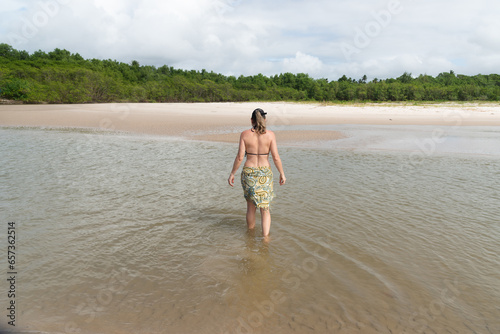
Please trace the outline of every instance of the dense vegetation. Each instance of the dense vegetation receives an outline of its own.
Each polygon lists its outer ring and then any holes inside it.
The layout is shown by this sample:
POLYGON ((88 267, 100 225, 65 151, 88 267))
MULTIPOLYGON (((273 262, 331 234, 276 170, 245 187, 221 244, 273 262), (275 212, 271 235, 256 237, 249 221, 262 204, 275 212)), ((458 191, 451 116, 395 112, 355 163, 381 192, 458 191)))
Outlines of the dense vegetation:
POLYGON ((457 101, 485 100, 500 101, 500 75, 495 74, 470 76, 456 75, 453 71, 442 73, 436 76, 421 75, 415 78, 408 72, 395 79, 373 80, 368 82, 366 76, 358 80, 347 78, 345 75, 336 81, 329 81, 325 79, 314 79, 303 73, 296 74, 288 73, 268 77, 261 74, 250 76, 226 76, 204 70, 200 71, 175 69, 166 65, 158 68, 151 66, 141 66, 136 60, 128 64, 113 60, 85 59, 78 54, 73 54, 66 50, 56 49, 50 52, 37 51, 31 54, 25 51, 19 51, 6 44, 0 44, 0 97, 30 103, 88 103, 111 102, 214 102, 264 100, 269 101, 457 101))

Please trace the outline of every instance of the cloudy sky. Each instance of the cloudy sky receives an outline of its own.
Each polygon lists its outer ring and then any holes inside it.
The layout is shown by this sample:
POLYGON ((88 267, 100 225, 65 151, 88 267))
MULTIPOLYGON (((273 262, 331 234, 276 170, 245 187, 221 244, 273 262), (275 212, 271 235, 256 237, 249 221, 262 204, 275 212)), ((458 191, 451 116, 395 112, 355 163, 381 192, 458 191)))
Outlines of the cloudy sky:
POLYGON ((113 59, 129 63, 135 59, 142 65, 167 65, 185 69, 207 70, 228 75, 253 75, 261 73, 267 76, 286 72, 307 73, 312 77, 336 80, 344 74, 357 80, 366 74, 370 79, 396 77, 405 72, 434 75, 452 70, 466 75, 500 73, 500 2, 495 0, 243 0, 3 0, 0 9, 0 43, 8 43, 17 49, 32 52, 40 49, 47 52, 59 47, 80 54, 85 58, 113 59))

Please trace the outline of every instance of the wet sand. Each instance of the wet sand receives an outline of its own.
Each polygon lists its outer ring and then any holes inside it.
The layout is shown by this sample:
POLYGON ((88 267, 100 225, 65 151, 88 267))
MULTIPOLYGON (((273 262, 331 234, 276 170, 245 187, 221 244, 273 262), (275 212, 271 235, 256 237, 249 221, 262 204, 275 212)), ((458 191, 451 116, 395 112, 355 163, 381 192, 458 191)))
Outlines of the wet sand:
POLYGON ((24 272, 23 291, 19 298, 20 326, 28 332, 61 333, 71 327, 83 333, 160 333, 166 330, 175 333, 436 333, 499 333, 498 308, 498 230, 493 228, 498 219, 498 131, 473 126, 500 126, 500 107, 494 104, 372 105, 337 105, 265 103, 227 103, 217 104, 0 105, 0 125, 9 127, 90 128, 105 131, 126 131, 149 136, 104 135, 98 140, 78 132, 1 130, 4 171, 6 219, 22 223, 24 272), (240 130, 249 127, 250 111, 259 106, 268 112, 270 128, 276 132, 279 142, 310 140, 316 148, 324 141, 350 136, 334 142, 342 151, 289 149, 282 152, 290 182, 279 191, 274 213, 271 244, 261 242, 254 234, 246 233, 242 192, 226 185, 225 181, 235 152, 232 145, 163 138, 155 136, 176 136, 186 139, 236 142, 240 130), (476 152, 491 146, 494 158, 433 154, 460 147, 460 152, 476 152), (377 150, 387 148, 409 149, 407 154, 359 154, 349 149, 367 146, 377 150), (192 158, 204 160, 203 167, 215 173, 207 178, 192 158), (225 185, 219 192, 213 192, 215 181, 225 185), (406 133, 418 136, 410 140, 402 138, 406 133), (350 126, 315 126, 338 124, 354 124, 350 126))
POLYGON ((236 140, 241 129, 249 126, 251 110, 259 107, 268 112, 268 126, 277 133, 278 140, 286 141, 293 140, 330 140, 342 138, 342 134, 331 131, 286 131, 285 126, 306 125, 356 124, 389 125, 436 125, 459 126, 500 126, 500 103, 467 103, 463 104, 451 103, 413 105, 401 103, 387 104, 366 104, 332 105, 305 103, 270 103, 248 102, 246 103, 195 103, 139 104, 97 104, 75 105, 0 105, 0 126, 67 128, 89 128, 110 131, 119 131, 157 135, 175 136, 195 139, 227 142, 236 140))

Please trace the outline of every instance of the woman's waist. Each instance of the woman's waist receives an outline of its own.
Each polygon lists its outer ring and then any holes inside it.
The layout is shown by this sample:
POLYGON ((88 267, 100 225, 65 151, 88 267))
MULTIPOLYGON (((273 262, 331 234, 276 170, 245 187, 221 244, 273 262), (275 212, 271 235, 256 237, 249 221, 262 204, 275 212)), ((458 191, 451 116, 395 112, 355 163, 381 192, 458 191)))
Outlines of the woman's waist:
POLYGON ((244 173, 263 172, 272 173, 271 167, 270 165, 258 166, 252 166, 244 165, 242 171, 244 173))
POLYGON ((266 160, 266 163, 260 163, 262 164, 254 163, 250 162, 249 164, 248 160, 244 165, 243 168, 258 168, 256 169, 265 168, 271 168, 271 165, 266 160))

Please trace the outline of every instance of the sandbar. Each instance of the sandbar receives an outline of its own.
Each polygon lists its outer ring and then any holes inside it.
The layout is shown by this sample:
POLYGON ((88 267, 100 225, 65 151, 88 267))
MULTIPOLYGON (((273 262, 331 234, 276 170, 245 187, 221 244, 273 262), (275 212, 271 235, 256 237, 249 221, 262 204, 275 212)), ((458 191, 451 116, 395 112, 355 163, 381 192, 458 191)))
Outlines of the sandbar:
POLYGON ((268 114, 268 127, 275 131, 279 141, 308 140, 332 140, 342 138, 343 134, 334 131, 290 130, 286 126, 309 125, 360 124, 383 125, 429 125, 452 126, 500 126, 500 103, 435 103, 339 104, 260 102, 245 102, 243 103, 121 103, 65 105, 0 105, 0 126, 5 127, 79 128, 88 128, 109 131, 115 131, 181 137, 188 139, 228 142, 237 141, 240 131, 250 126, 251 111, 257 108, 263 108, 268 114))

